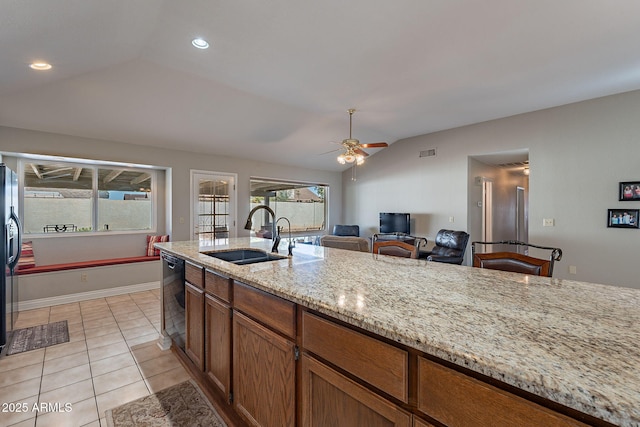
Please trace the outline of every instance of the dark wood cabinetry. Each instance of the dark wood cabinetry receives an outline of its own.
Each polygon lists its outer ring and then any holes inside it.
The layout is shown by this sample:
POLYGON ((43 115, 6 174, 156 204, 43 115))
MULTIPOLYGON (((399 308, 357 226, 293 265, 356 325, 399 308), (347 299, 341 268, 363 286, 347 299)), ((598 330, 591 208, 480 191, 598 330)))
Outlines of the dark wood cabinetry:
POLYGON ((233 305, 235 310, 239 310, 272 329, 292 339, 295 337, 295 325, 296 321, 295 316, 296 311, 294 303, 236 281, 233 288, 233 296, 234 300, 233 305))
POLYGON ((185 352, 200 371, 204 369, 204 291, 186 282, 185 289, 186 337, 185 352))
POLYGON ((435 427, 434 425, 423 420, 414 416, 413 427, 435 427))
POLYGON ((233 317, 233 351, 234 357, 233 372, 234 408, 253 426, 278 427, 295 426, 295 344, 287 339, 240 313, 236 312, 233 317))
POLYGON ((185 352, 197 367, 200 371, 204 370, 204 269, 187 261, 185 264, 185 336, 185 352))
POLYGON ((442 424, 450 427, 483 425, 514 426, 584 427, 582 414, 544 400, 411 348, 269 293, 187 262, 185 269, 186 339, 185 352, 207 390, 224 397, 227 411, 252 426, 279 427, 293 426, 316 427, 340 425, 361 427, 431 427, 442 424))
POLYGON ((411 426, 411 414, 360 385, 307 355, 303 354, 301 358, 301 425, 307 427, 341 426, 364 427, 391 427, 400 426, 407 427, 411 426))
POLYGON ((305 351, 309 351, 372 385, 373 386, 403 402, 408 403, 408 352, 305 311, 302 315, 302 346, 305 351))
POLYGON ((205 299, 205 370, 207 377, 218 389, 224 397, 228 400, 231 392, 231 319, 232 311, 229 305, 206 293, 205 299))
POLYGON ((544 426, 549 427, 582 427, 586 425, 536 404, 434 362, 423 357, 418 357, 418 387, 417 406, 420 411, 450 427, 489 425, 499 427, 509 427, 513 426, 530 427, 544 426))

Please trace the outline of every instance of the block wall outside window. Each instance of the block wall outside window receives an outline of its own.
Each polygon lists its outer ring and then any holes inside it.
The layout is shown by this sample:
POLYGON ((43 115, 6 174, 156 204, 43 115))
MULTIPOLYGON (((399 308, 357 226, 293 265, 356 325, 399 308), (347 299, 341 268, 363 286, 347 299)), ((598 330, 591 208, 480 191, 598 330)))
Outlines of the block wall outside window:
POLYGON ((149 231, 153 229, 154 209, 152 189, 155 172, 151 170, 119 167, 103 167, 93 164, 39 161, 30 159, 23 161, 23 209, 24 215, 23 226, 25 234, 76 233, 98 231, 149 231))

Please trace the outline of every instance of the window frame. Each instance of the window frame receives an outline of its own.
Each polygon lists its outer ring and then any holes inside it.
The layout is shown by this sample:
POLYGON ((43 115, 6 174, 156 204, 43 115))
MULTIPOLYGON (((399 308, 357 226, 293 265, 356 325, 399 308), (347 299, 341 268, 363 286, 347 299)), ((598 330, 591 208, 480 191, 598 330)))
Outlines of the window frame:
MULTIPOLYGON (((252 185, 253 181, 273 183, 291 184, 293 185, 292 189, 295 189, 295 186, 314 187, 324 187, 324 206, 323 210, 324 220, 322 226, 318 229, 291 231, 292 236, 296 236, 300 237, 305 236, 316 236, 325 234, 328 226, 329 218, 329 201, 330 185, 326 183, 299 180, 250 176, 249 179, 249 209, 251 209, 252 204, 251 200, 254 196, 252 194, 252 185)), ((277 224, 285 226, 284 232, 288 233, 285 222, 277 224)), ((283 216, 276 213, 277 216, 283 216)))
POLYGON ((17 156, 17 169, 19 177, 19 214, 24 223, 25 213, 25 173, 27 164, 36 162, 44 164, 49 163, 65 163, 79 166, 83 168, 92 169, 92 210, 91 217, 92 231, 83 231, 55 233, 25 233, 24 238, 48 238, 108 235, 157 234, 158 210, 157 186, 158 178, 158 168, 150 165, 74 158, 40 155, 29 155, 27 156, 17 156), (151 228, 135 230, 100 230, 98 220, 99 216, 98 208, 99 200, 99 183, 98 170, 105 169, 121 169, 127 171, 141 171, 150 175, 151 222, 151 228))

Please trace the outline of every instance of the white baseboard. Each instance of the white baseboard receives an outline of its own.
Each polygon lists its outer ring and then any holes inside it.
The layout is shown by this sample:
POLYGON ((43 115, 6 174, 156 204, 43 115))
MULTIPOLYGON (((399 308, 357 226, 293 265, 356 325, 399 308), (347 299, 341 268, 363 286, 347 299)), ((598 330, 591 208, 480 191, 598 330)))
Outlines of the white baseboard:
POLYGON ((160 282, 156 281, 133 285, 110 288, 92 291, 52 297, 23 301, 18 302, 18 311, 23 311, 52 306, 88 300, 138 292, 157 289, 160 289, 160 282))

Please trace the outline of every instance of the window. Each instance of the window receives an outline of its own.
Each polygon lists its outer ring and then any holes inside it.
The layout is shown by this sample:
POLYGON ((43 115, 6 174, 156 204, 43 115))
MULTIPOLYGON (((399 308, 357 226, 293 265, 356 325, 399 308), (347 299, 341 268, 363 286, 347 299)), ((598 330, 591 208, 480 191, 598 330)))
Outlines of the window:
MULTIPOLYGON (((291 231, 302 234, 311 234, 315 231, 320 231, 325 229, 327 210, 327 197, 329 189, 328 185, 297 182, 289 182, 255 178, 250 178, 250 204, 252 209, 258 205, 268 205, 276 214, 276 218, 285 217, 291 222, 291 231)), ((266 210, 259 210, 253 217, 253 230, 258 235, 264 235, 272 231, 271 219, 266 210)), ((277 224, 287 226, 286 222, 277 224)))
POLYGON ((53 162, 29 159, 21 160, 23 174, 24 202, 24 234, 102 231, 151 231, 154 227, 153 202, 151 190, 155 175, 153 170, 68 162, 53 162))

